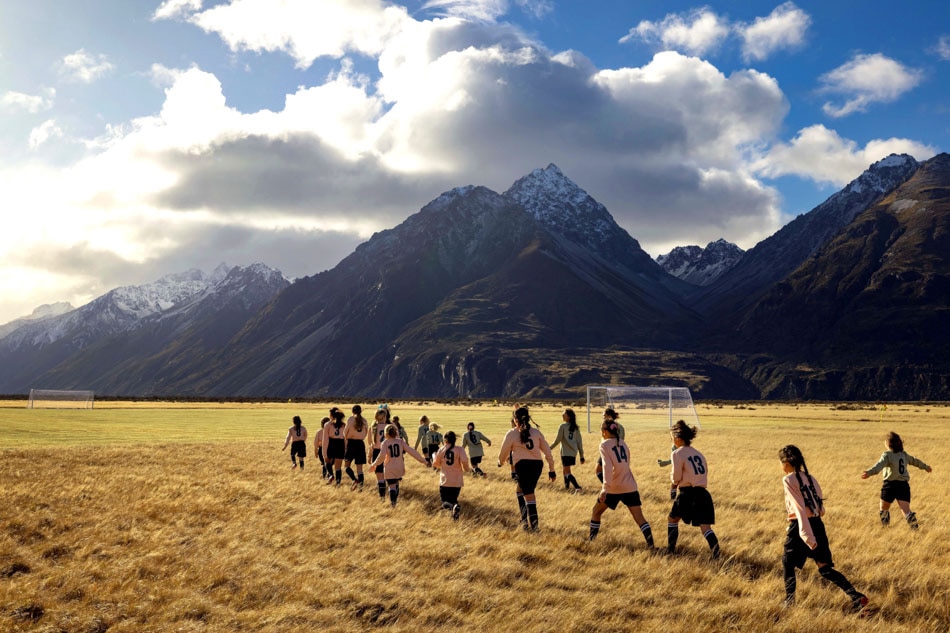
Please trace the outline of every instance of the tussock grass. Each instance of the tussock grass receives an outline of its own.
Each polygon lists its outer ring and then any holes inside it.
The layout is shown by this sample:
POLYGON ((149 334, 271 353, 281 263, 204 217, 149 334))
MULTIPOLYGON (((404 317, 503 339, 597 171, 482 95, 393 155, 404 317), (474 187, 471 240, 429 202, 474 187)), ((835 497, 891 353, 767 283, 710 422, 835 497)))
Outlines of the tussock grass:
MULTIPOLYGON (((513 484, 493 460, 509 419, 506 406, 441 407, 415 403, 392 406, 414 438, 417 417, 424 411, 445 430, 461 431, 470 418, 495 442, 486 459, 488 479, 468 479, 462 493, 463 519, 456 524, 438 507, 438 475, 410 461, 397 508, 379 500, 370 474, 364 493, 324 485, 312 454, 304 472, 290 472, 288 454, 279 452, 292 414, 300 413, 313 433, 325 406, 139 407, 50 412, 3 409, 0 419, 0 631, 323 631, 448 629, 519 632, 612 630, 795 631, 944 631, 950 627, 947 474, 940 459, 950 448, 950 408, 928 405, 891 405, 886 412, 821 405, 699 406, 703 428, 695 444, 708 457, 723 559, 714 563, 697 528, 681 528, 680 553, 673 557, 649 553, 632 518, 623 510, 606 513, 597 542, 585 542, 596 483, 592 469, 598 436, 584 434, 588 463, 575 470, 586 494, 566 495, 560 482, 541 485, 538 494, 542 533, 526 534, 519 529, 513 484), (799 605, 783 611, 780 562, 784 520, 777 449, 787 443, 798 443, 827 494, 827 524, 837 565, 882 611, 864 620, 847 613, 845 596, 821 580, 812 563, 799 576, 799 605), (886 531, 877 524, 878 479, 863 482, 858 475, 879 457, 886 430, 901 432, 909 452, 934 466, 934 474, 912 471, 913 506, 923 527, 915 534, 897 519, 886 531)), ((669 508, 667 472, 654 464, 670 450, 660 424, 654 429, 627 429, 634 470, 659 545, 665 544, 665 517, 669 508)), ((544 432, 553 438, 561 408, 552 406, 534 410, 544 432)))

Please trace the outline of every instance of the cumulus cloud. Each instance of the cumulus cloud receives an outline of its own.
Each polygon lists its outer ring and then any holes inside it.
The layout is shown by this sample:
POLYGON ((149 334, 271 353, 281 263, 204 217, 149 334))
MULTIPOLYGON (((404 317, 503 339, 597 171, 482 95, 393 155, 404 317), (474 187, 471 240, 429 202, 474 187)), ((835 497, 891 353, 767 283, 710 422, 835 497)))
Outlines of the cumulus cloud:
POLYGON ((620 39, 621 44, 637 39, 652 43, 658 43, 664 48, 683 51, 696 55, 704 55, 717 48, 729 34, 730 28, 726 20, 715 13, 708 6, 685 14, 668 14, 663 20, 656 22, 644 20, 629 31, 627 35, 620 39))
POLYGON ((55 119, 50 119, 35 128, 30 132, 28 144, 31 149, 36 149, 43 144, 52 138, 63 137, 64 133, 57 123, 55 119))
POLYGON ((23 93, 13 91, 9 91, 0 96, 0 105, 7 109, 25 111, 33 114, 53 108, 54 89, 48 89, 47 96, 35 95, 30 95, 23 93))
POLYGON ((90 83, 104 76, 113 70, 114 66, 105 55, 88 53, 84 48, 64 57, 60 63, 60 70, 65 77, 70 80, 83 83, 90 83))
POLYGON ((195 3, 173 0, 166 10, 154 13, 154 19, 184 18, 207 32, 217 34, 233 51, 282 52, 292 57, 300 68, 307 68, 318 58, 326 56, 338 58, 349 52, 375 56, 381 52, 387 39, 402 29, 410 19, 406 8, 375 0, 284 0, 277 6, 270 0, 233 0, 228 4, 220 4, 203 11, 193 11, 195 3))
POLYGON ((827 115, 838 118, 857 112, 864 112, 871 104, 892 102, 919 84, 924 76, 920 70, 907 67, 898 62, 879 53, 857 55, 845 64, 821 76, 821 92, 845 95, 845 103, 838 105, 827 101, 823 106, 823 110, 827 115))
POLYGON ((153 12, 152 20, 173 19, 188 16, 195 12, 200 10, 202 6, 202 0, 166 0, 153 12))
POLYGON ((837 132, 822 125, 815 125, 802 129, 789 143, 777 143, 752 166, 756 172, 767 177, 794 175, 808 178, 817 182, 842 187, 865 171, 871 164, 892 153, 908 153, 920 161, 928 159, 938 152, 934 147, 907 139, 894 138, 870 140, 862 149, 856 142, 841 137, 837 132))
POLYGON ((795 48, 802 45, 811 20, 810 16, 791 2, 786 2, 773 10, 768 16, 756 18, 751 24, 738 24, 736 29, 742 41, 742 55, 747 60, 763 60, 778 50, 795 48))
POLYGON ((938 57, 945 61, 950 61, 950 35, 944 35, 939 38, 934 50, 938 57))

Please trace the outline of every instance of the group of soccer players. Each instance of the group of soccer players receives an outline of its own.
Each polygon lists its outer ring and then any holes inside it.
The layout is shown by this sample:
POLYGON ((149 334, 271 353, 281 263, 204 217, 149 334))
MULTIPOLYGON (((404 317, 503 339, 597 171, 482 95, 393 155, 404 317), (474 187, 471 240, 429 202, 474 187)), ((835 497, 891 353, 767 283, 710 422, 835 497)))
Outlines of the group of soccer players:
MULTIPOLYGON (((345 424, 343 411, 334 406, 321 422, 314 444, 327 484, 341 485, 343 471, 351 479, 351 489, 362 489, 367 458, 365 439, 370 437, 372 454, 368 468, 376 474, 378 494, 396 507, 407 455, 440 472, 440 505, 457 521, 462 513, 459 497, 465 472, 484 477, 480 464, 491 441, 469 422, 460 447, 455 431, 440 433, 438 425, 421 416, 415 446, 409 446, 408 435, 386 404, 378 406, 372 426, 363 418, 361 406, 355 405, 345 424)), ((856 613, 867 610, 868 600, 834 566, 822 517, 825 511, 819 482, 809 473, 801 450, 791 444, 778 451, 784 475, 783 484, 788 523, 783 559, 787 607, 795 604, 796 572, 810 558, 816 562, 821 576, 846 592, 856 613)), ((535 492, 547 461, 549 480, 557 480, 552 447, 561 446, 561 462, 565 489, 575 492, 582 490, 571 470, 578 458, 585 464, 583 442, 574 411, 566 408, 554 443, 549 445, 525 406, 515 407, 510 428, 503 440, 496 465, 510 464, 523 529, 537 532, 539 521, 535 492)), ((720 544, 712 526, 715 522, 714 504, 707 488, 708 462, 691 444, 698 431, 681 420, 671 427, 672 452, 669 460, 657 460, 671 467, 671 504, 667 527, 667 552, 676 552, 680 522, 699 527, 714 559, 720 558, 720 544)), ((604 513, 622 503, 635 519, 649 548, 654 548, 653 530, 643 514, 639 491, 629 463, 630 453, 617 412, 610 407, 604 411, 596 473, 602 485, 591 513, 589 540, 597 538, 604 513)), ((896 500, 910 528, 918 529, 917 515, 910 510, 909 465, 932 473, 932 467, 904 452, 901 437, 891 432, 885 442, 887 449, 876 464, 861 474, 862 479, 883 471, 884 483, 881 492, 880 521, 886 527, 890 521, 890 505, 896 500)), ((292 468, 303 468, 306 455, 307 430, 295 415, 283 448, 291 447, 292 468)))

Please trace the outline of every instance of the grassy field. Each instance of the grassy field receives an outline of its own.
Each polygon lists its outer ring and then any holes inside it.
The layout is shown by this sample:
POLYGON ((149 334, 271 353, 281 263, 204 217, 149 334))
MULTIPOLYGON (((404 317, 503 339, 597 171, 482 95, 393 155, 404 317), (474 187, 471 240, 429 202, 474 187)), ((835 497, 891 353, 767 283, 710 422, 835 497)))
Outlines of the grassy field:
MULTIPOLYGON (((723 559, 713 562, 697 529, 681 529, 680 553, 671 557, 648 552, 634 522, 625 511, 607 512, 597 541, 585 542, 596 486, 592 460, 574 470, 585 494, 567 495, 560 480, 539 487, 540 534, 522 533, 508 470, 494 467, 497 446, 508 426, 508 406, 451 407, 421 402, 392 404, 413 438, 420 413, 457 432, 471 419, 497 444, 488 450, 488 479, 468 480, 460 498, 465 512, 457 524, 438 508, 438 475, 409 460, 399 504, 394 510, 376 495, 372 475, 364 493, 323 485, 312 451, 305 471, 292 472, 283 441, 292 416, 298 413, 313 434, 329 404, 179 405, 172 403, 99 403, 92 411, 26 410, 23 402, 0 403, 0 631, 323 631, 447 629, 520 632, 613 630, 660 631, 947 631, 950 626, 950 552, 948 548, 948 474, 938 456, 950 451, 950 408, 936 405, 889 405, 885 412, 871 406, 730 404, 698 406, 702 430, 694 445, 707 456, 723 559), (799 576, 799 605, 782 610, 781 548, 785 523, 777 449, 788 443, 798 443, 827 494, 827 524, 837 565, 881 610, 875 617, 859 618, 846 612, 845 595, 821 580, 811 562, 799 576), (877 461, 887 430, 901 432, 908 451, 935 467, 932 475, 913 469, 911 484, 922 529, 913 533, 900 520, 883 530, 876 519, 880 479, 861 481, 859 473, 877 461)), ((669 474, 654 462, 669 453, 669 439, 659 423, 655 428, 627 428, 633 467, 658 545, 664 546, 669 474)), ((553 440, 562 407, 549 405, 532 409, 545 434, 553 440)), ((599 435, 584 435, 587 456, 595 456, 599 435)))

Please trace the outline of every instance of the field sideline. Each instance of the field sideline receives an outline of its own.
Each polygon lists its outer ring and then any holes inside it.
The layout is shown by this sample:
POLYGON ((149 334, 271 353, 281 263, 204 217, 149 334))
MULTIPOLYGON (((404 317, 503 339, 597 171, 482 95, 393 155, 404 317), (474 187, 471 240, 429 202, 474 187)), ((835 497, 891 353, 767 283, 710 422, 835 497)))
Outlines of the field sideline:
MULTIPOLYGON (((496 444, 486 450, 489 479, 467 480, 461 496, 463 519, 456 523, 438 509, 438 475, 411 461, 396 510, 377 497, 371 473, 364 493, 322 485, 312 450, 305 472, 290 472, 288 454, 280 451, 292 415, 299 414, 313 434, 330 404, 249 404, 97 403, 94 410, 26 410, 24 402, 0 402, 0 631, 291 631, 316 627, 327 631, 431 629, 549 631, 629 630, 646 631, 818 631, 946 631, 950 626, 950 551, 948 547, 948 474, 939 458, 950 450, 950 407, 933 404, 853 405, 697 404, 702 429, 694 445, 707 456, 724 560, 713 562, 697 529, 681 529, 680 553, 673 557, 648 554, 636 525, 625 511, 607 512, 597 542, 585 542, 597 482, 592 473, 600 434, 584 434, 587 464, 574 470, 586 493, 568 496, 560 481, 539 486, 541 534, 520 532, 512 483, 493 460, 511 414, 508 405, 451 406, 421 402, 391 404, 413 439, 421 412, 446 429, 461 431, 470 419, 496 444), (845 612, 845 596, 821 580, 812 564, 799 574, 799 605, 782 610, 781 549, 784 521, 778 447, 798 443, 827 495, 827 522, 836 564, 882 611, 863 620, 845 612), (878 460, 887 430, 900 432, 910 453, 934 466, 933 474, 912 470, 913 504, 923 527, 914 534, 898 519, 886 530, 879 527, 876 510, 880 479, 860 480, 860 472, 878 460)), ((654 463, 670 451, 664 425, 627 430, 633 468, 658 545, 664 546, 669 474, 654 463)), ((531 409, 549 441, 554 437, 563 407, 549 404, 531 409)))

